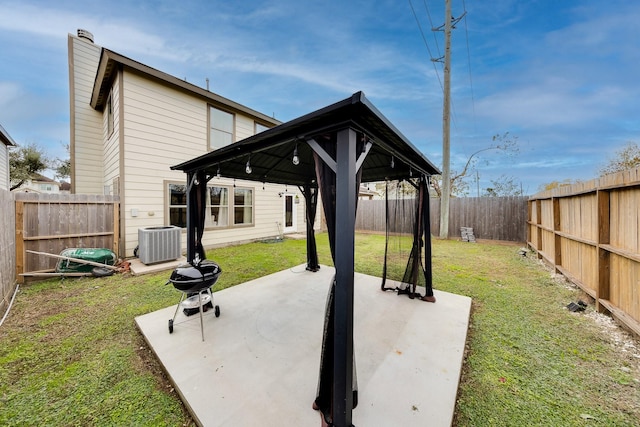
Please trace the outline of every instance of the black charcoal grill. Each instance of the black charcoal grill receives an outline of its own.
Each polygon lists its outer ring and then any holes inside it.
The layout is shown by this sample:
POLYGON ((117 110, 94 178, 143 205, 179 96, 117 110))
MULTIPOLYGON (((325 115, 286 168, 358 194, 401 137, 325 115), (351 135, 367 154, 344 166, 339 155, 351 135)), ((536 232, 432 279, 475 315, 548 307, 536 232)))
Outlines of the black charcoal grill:
MULTIPOLYGON (((203 321, 202 314, 204 305, 211 304, 213 307, 213 296, 210 288, 216 283, 222 271, 218 264, 210 260, 203 260, 197 263, 180 265, 173 271, 167 283, 172 283, 175 288, 182 292, 181 298, 176 308, 173 318, 169 320, 169 333, 173 333, 174 322, 180 307, 184 305, 188 305, 187 309, 193 309, 195 304, 200 315, 202 339, 204 342, 203 321)), ((214 305, 214 310, 215 316, 219 317, 220 313, 220 309, 218 305, 214 305)))

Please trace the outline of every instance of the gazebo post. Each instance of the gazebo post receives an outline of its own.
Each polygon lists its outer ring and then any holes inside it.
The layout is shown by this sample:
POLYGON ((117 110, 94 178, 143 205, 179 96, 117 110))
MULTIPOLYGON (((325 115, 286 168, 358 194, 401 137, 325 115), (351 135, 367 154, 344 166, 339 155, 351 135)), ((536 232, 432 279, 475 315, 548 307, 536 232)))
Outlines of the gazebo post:
POLYGON ((356 132, 349 128, 337 132, 336 176, 336 210, 335 239, 335 260, 336 278, 335 301, 334 360, 333 409, 333 424, 337 427, 352 427, 353 393, 353 328, 354 284, 355 216, 357 191, 356 186, 356 132))
POLYGON ((191 263, 194 260, 196 252, 196 237, 195 239, 196 227, 192 212, 195 207, 194 199, 195 195, 194 188, 193 189, 196 173, 196 172, 191 171, 187 173, 187 179, 186 198, 187 210, 186 227, 187 231, 186 246, 187 246, 186 250, 187 262, 191 263))

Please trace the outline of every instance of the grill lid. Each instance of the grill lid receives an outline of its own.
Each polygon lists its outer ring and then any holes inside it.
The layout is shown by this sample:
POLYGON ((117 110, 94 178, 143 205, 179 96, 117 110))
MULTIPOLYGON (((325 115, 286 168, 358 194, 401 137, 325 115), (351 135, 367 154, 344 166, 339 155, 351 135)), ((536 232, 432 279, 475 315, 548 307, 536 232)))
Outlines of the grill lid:
POLYGON ((217 281, 222 271, 218 264, 210 260, 202 260, 198 265, 185 264, 178 266, 172 273, 169 280, 176 288, 184 292, 193 292, 201 290, 211 286, 217 281))

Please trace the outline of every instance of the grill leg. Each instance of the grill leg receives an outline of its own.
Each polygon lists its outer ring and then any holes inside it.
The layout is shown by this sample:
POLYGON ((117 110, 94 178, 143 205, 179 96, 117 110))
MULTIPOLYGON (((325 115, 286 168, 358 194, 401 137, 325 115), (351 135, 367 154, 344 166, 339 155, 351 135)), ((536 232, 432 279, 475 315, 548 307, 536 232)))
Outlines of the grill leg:
POLYGON ((199 313, 200 317, 201 329, 202 341, 204 342, 203 320, 203 316, 202 311, 203 313, 202 298, 202 291, 200 291, 199 293, 198 291, 199 303, 199 313))
POLYGON ((182 302, 186 295, 185 293, 181 292, 181 297, 179 302, 174 313, 174 315, 172 320, 175 321, 176 316, 182 302))

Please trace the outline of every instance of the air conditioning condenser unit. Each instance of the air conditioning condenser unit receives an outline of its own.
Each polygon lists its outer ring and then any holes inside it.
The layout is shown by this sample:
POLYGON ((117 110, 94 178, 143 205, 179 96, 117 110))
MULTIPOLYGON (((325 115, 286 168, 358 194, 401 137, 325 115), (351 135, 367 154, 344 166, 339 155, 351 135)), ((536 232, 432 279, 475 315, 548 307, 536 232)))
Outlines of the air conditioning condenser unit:
POLYGON ((181 228, 173 226, 158 226, 154 227, 147 227, 138 229, 138 257, 143 264, 151 264, 174 260, 180 258, 182 254, 181 243, 181 228))

